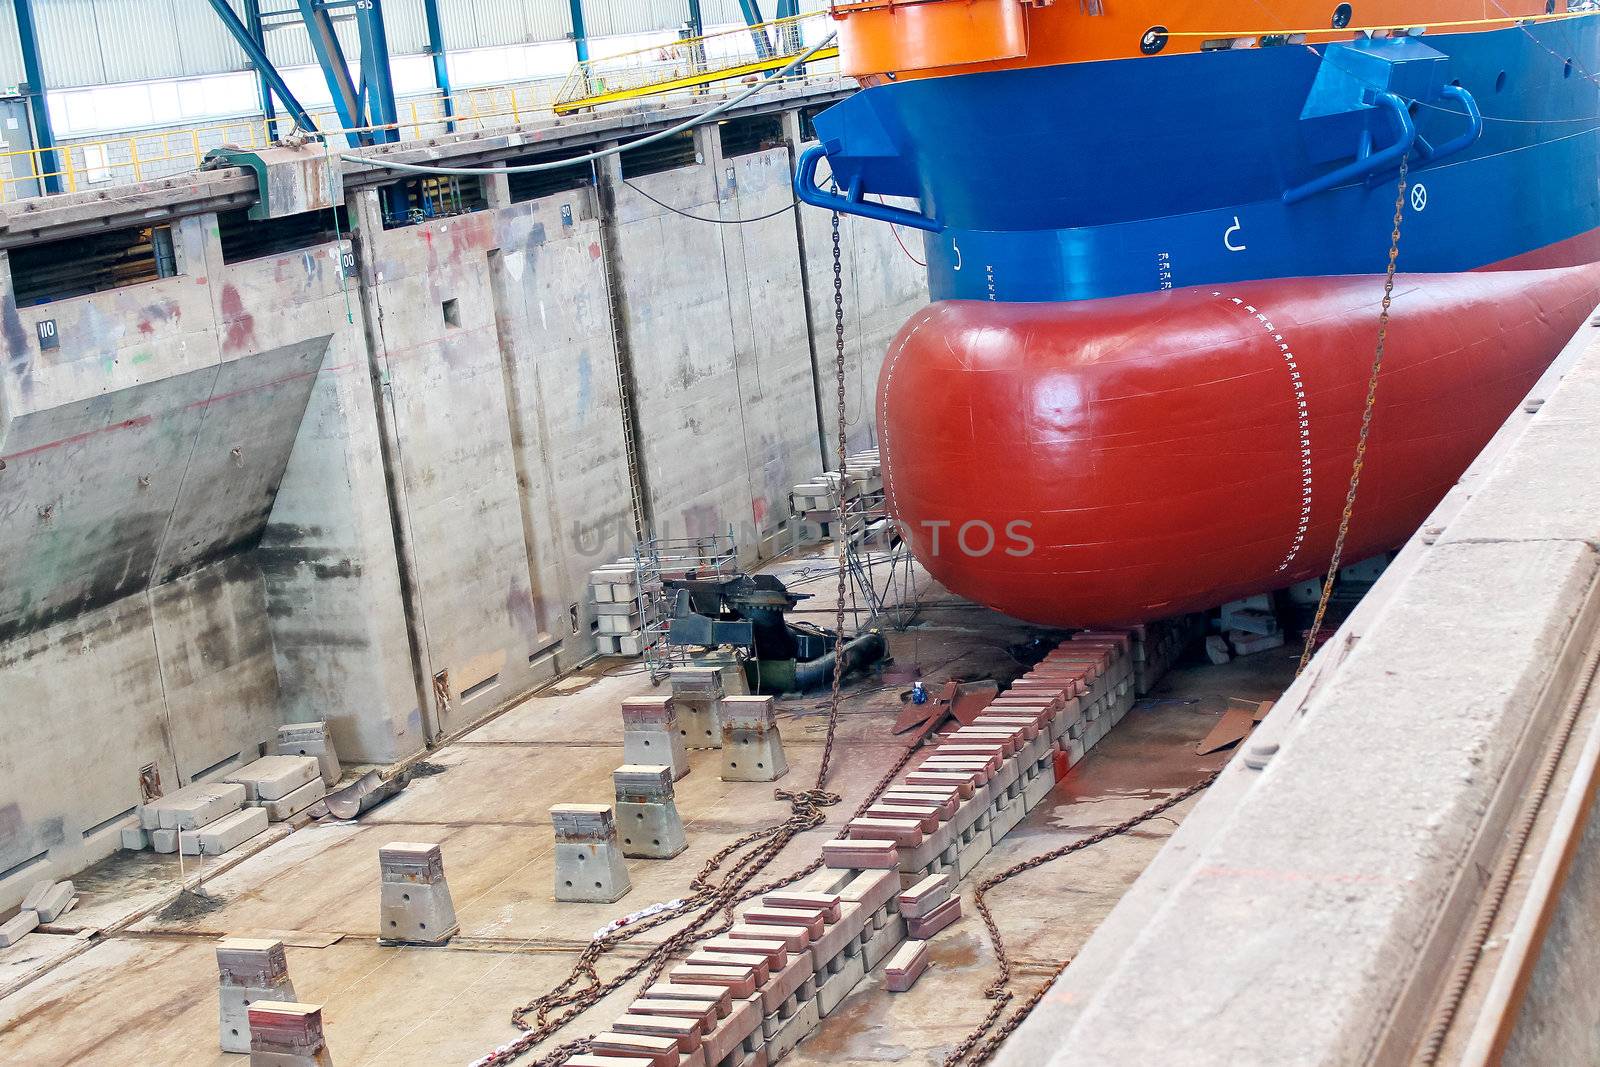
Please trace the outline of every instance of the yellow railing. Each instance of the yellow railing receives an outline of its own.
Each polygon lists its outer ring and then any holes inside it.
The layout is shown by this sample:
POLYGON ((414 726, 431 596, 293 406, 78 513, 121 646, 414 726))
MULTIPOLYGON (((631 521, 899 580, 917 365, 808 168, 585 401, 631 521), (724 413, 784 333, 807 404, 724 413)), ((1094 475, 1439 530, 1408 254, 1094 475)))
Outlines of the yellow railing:
MULTIPOLYGON (((269 123, 263 116, 189 128, 158 130, 104 139, 66 142, 51 149, 28 149, 0 153, 0 205, 44 194, 46 179, 55 178, 63 192, 74 192, 197 171, 207 153, 218 147, 266 148, 293 129, 293 120, 281 116, 269 123)), ((450 130, 468 131, 556 119, 558 100, 573 76, 563 83, 553 79, 474 88, 443 96, 423 97, 399 101, 400 121, 395 124, 403 141, 442 135, 450 130)), ((742 28, 684 42, 707 53, 705 62, 715 70, 730 70, 726 59, 739 54, 739 46, 727 39, 742 34, 752 56, 756 50, 751 29, 742 28)), ((800 22, 811 15, 756 27, 789 53, 776 59, 775 70, 800 50, 800 22)), ((341 128, 334 113, 312 112, 322 137, 339 137, 354 131, 341 128)), ((637 95, 654 95, 673 91, 658 84, 653 91, 624 94, 585 104, 591 106, 637 95)), ((815 69, 805 77, 834 77, 833 64, 807 64, 815 69)), ((616 65, 616 70, 626 69, 627 56, 596 62, 616 65)), ((702 81, 692 91, 704 91, 702 81)))
MULTIPOLYGON (((266 148, 293 129, 293 120, 281 116, 269 123, 263 116, 189 128, 158 130, 112 138, 66 142, 51 149, 28 149, 0 153, 0 204, 42 195, 47 178, 55 178, 63 192, 73 192, 196 171, 207 153, 216 147, 266 148)), ((552 107, 559 82, 550 80, 468 89, 453 94, 400 101, 398 129, 402 139, 420 139, 445 133, 453 123, 455 130, 470 130, 553 118, 552 107)), ((354 131, 341 128, 332 111, 312 113, 322 136, 339 137, 354 131)))
MULTIPOLYGON (((718 81, 758 77, 780 69, 809 46, 806 37, 809 22, 813 41, 823 36, 826 14, 818 12, 747 26, 740 26, 697 37, 687 37, 620 54, 586 61, 575 66, 555 97, 554 110, 558 115, 601 105, 688 90, 695 91, 718 81)), ((831 47, 818 53, 808 65, 825 64, 838 55, 831 47)))

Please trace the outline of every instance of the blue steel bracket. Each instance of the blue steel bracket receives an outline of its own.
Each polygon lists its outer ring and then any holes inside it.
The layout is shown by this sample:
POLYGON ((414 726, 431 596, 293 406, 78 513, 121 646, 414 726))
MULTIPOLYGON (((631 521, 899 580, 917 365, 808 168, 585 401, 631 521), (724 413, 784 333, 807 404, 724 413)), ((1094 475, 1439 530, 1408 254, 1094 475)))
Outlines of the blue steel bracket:
POLYGON ((803 202, 816 207, 935 233, 943 232, 945 223, 919 212, 879 203, 865 201, 859 178, 851 182, 844 195, 824 190, 818 185, 816 176, 818 165, 827 153, 824 145, 816 145, 805 150, 799 158, 794 181, 795 194, 803 202))
POLYGON ((1468 130, 1436 148, 1419 135, 1416 140, 1416 146, 1419 157, 1425 162, 1435 161, 1468 148, 1478 140, 1484 129, 1483 118, 1472 94, 1462 86, 1446 85, 1439 90, 1438 97, 1457 100, 1464 109, 1469 121, 1468 130))
POLYGON ((1373 152, 1370 138, 1364 136, 1355 161, 1288 190, 1282 194, 1282 202, 1291 205, 1345 183, 1365 178, 1395 165, 1411 151, 1417 140, 1417 130, 1404 101, 1393 93, 1382 91, 1375 94, 1372 103, 1388 108, 1399 122, 1401 133, 1395 142, 1380 151, 1373 152))

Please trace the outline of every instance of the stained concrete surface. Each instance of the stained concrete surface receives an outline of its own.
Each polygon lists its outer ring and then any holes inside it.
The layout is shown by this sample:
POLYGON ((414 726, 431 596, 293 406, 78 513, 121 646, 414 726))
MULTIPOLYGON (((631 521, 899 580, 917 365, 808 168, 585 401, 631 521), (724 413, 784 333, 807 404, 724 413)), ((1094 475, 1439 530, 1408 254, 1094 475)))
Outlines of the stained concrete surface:
MULTIPOLYGON (((622 181, 611 167, 592 185, 519 200, 505 180, 486 182, 483 210, 385 229, 375 188, 346 188, 350 227, 332 239, 250 259, 224 243, 217 216, 201 205, 173 224, 177 275, 18 308, 11 273, 18 259, 0 250, 0 312, 9 338, 0 381, 0 690, 14 697, 13 743, 0 753, 0 912, 15 905, 35 879, 69 877, 118 848, 117 821, 140 801, 140 769, 153 764, 166 790, 215 774, 223 760, 250 758, 280 723, 326 719, 346 760, 384 764, 411 757, 593 654, 587 571, 633 549, 633 481, 661 535, 734 530, 745 563, 769 557, 788 517, 787 490, 823 469, 823 434, 837 419, 832 350, 832 242, 825 213, 784 211, 802 124, 792 107, 783 120, 787 141, 725 156, 716 126, 700 131, 695 162, 622 181), (33 328, 51 322, 58 347, 40 348, 33 328), (631 463, 623 429, 637 421, 640 441, 631 463), (684 212, 748 224, 722 227, 684 217, 684 212), (621 381, 631 374, 633 407, 624 407, 621 381)), ((848 218, 840 226, 846 321, 846 429, 853 449, 875 443, 874 385, 889 335, 927 298, 923 273, 882 224, 848 218)), ((206 175, 168 198, 182 201, 218 180, 206 175)))
MULTIPOLYGON (((611 799, 610 771, 621 759, 618 701, 650 686, 628 661, 610 660, 550 687, 429 757, 444 772, 414 780, 404 792, 355 823, 309 826, 204 883, 219 905, 177 922, 152 913, 56 965, 0 1002, 0 1063, 234 1064, 216 1049, 214 939, 266 934, 287 939, 290 971, 301 999, 323 1003, 331 1047, 340 1064, 431 1064, 469 1061, 514 1036, 509 1011, 560 981, 591 932, 617 915, 681 894, 707 857, 736 836, 781 818, 788 810, 766 785, 723 783, 715 776, 719 752, 693 752, 691 774, 676 785, 691 849, 673 861, 629 861, 635 889, 617 905, 554 904, 549 805, 611 799), (377 848, 395 839, 441 841, 462 934, 444 949, 385 948, 376 944, 377 848)), ((1268 653, 1221 668, 1183 667, 1145 701, 980 866, 977 877, 1127 816, 1203 775, 1225 756, 1195 757, 1192 743, 1209 729, 1231 695, 1259 700, 1280 690, 1293 668, 1286 654, 1268 653)), ((992 959, 979 922, 970 914, 934 942, 935 965, 911 993, 889 995, 872 975, 790 1062, 802 1064, 936 1061, 984 1013, 979 991, 992 977, 992 959)), ((1080 944, 1170 832, 1173 823, 1157 819, 1138 831, 1022 877, 993 894, 1023 994, 1080 944)), ((1022 669, 1010 651, 1038 631, 953 599, 923 578, 922 610, 910 630, 888 635, 898 665, 918 663, 932 685, 950 677, 1012 676, 1022 669)), ((800 837, 772 865, 775 874, 807 863, 906 743, 889 733, 905 687, 865 678, 852 684, 843 702, 830 786, 845 795, 827 825, 800 837)), ((84 900, 63 925, 113 926, 119 916, 152 909, 178 872, 172 857, 143 856, 110 860, 80 881, 84 900)), ((807 785, 816 772, 826 720, 816 694, 781 701, 778 715, 791 770, 779 786, 807 785)), ((0 982, 70 950, 52 937, 30 962, 0 952, 0 982)), ((591 1033, 622 1009, 616 995, 568 1030, 591 1033)), ((819 581, 802 585, 825 607, 833 584, 819 581)), ((814 561, 780 565, 778 573, 816 573, 814 561)))

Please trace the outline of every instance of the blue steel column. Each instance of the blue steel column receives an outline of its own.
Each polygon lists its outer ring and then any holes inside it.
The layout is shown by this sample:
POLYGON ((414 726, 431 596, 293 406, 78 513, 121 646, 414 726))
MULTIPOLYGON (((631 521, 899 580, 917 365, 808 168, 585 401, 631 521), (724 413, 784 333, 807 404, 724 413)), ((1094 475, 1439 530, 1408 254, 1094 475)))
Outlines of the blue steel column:
MULTIPOLYGON (((348 64, 335 32, 332 20, 324 6, 315 0, 297 0, 311 46, 324 75, 339 120, 346 130, 354 130, 366 124, 361 96, 350 75, 348 64)), ((349 132, 345 136, 352 147, 358 147, 368 142, 364 134, 349 132)), ((213 5, 225 4, 225 0, 211 0, 213 5)))
MULTIPOLYGON (((266 120, 269 137, 276 139, 277 135, 276 111, 273 101, 273 92, 266 74, 257 67, 258 88, 263 114, 266 120)), ((259 0, 243 0, 244 18, 246 28, 254 43, 264 52, 264 35, 259 0)))
POLYGON ((740 9, 747 25, 751 27, 751 34, 759 58, 769 58, 772 53, 772 48, 764 30, 756 29, 765 21, 759 6, 759 0, 739 0, 740 9))
POLYGON ((588 39, 581 0, 568 0, 572 29, 572 34, 575 45, 577 62, 582 63, 587 63, 589 59, 588 39))
POLYGON ((444 111, 447 121, 447 132, 454 132, 453 111, 447 56, 438 7, 438 0, 423 0, 428 37, 428 44, 433 63, 436 85, 441 93, 444 111))
POLYGON ((38 156, 40 171, 48 174, 43 179, 44 192, 52 194, 61 192, 59 177, 55 173, 58 169, 54 135, 48 109, 46 90, 39 57, 31 0, 13 0, 15 14, 27 88, 27 94, 33 117, 35 147, 42 150, 38 156))
POLYGON ((379 142, 399 141, 398 116, 393 87, 390 58, 380 0, 359 0, 355 4, 355 14, 362 52, 361 57, 365 111, 370 125, 381 128, 373 131, 372 138, 379 142))
POLYGON ((215 13, 257 70, 264 82, 284 105, 301 130, 309 132, 316 131, 316 125, 289 88, 259 43, 226 0, 208 0, 215 13))

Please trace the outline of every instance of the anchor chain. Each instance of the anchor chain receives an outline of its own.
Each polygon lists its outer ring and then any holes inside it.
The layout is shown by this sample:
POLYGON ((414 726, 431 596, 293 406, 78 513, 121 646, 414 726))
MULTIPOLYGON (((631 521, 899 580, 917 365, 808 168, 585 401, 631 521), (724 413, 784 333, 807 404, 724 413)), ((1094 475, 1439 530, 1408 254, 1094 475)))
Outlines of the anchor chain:
POLYGON ((1308 630, 1296 670, 1296 676, 1304 672, 1314 652, 1340 566, 1357 496, 1367 451, 1380 374, 1384 358, 1408 182, 1408 156, 1401 156, 1390 242, 1375 352, 1370 372, 1358 440, 1351 468, 1346 496, 1335 542, 1323 587, 1311 626, 1308 630))
MULTIPOLYGON (((790 884, 821 869, 821 858, 786 876, 753 888, 746 887, 796 837, 826 822, 825 809, 842 802, 842 796, 826 789, 838 720, 843 673, 847 535, 844 520, 843 478, 847 452, 846 419, 845 342, 840 215, 833 213, 832 238, 835 327, 835 379, 837 399, 837 466, 841 481, 839 520, 834 534, 839 558, 833 671, 825 742, 814 787, 804 790, 774 789, 774 798, 790 802, 791 814, 782 822, 743 835, 714 854, 689 885, 693 892, 678 905, 598 937, 586 946, 568 976, 548 992, 512 1011, 512 1024, 526 1033, 476 1061, 475 1067, 498 1067, 512 1062, 546 1040, 597 1003, 641 975, 654 983, 674 958, 687 952, 696 942, 726 932, 732 925, 735 905, 790 884), (616 947, 684 916, 692 916, 686 925, 612 978, 602 981, 596 967, 616 947), (729 860, 733 859, 720 883, 712 879, 729 860)), ((589 1049, 592 1035, 559 1044, 535 1061, 537 1067, 554 1067, 589 1049)), ((873 804, 917 751, 926 729, 870 791, 855 814, 873 804)))
POLYGON ((997 978, 984 990, 984 996, 994 1002, 985 1018, 943 1061, 943 1067, 973 1066, 988 1062, 1006 1038, 1019 1026, 1056 978, 1070 964, 1070 959, 1059 964, 1052 976, 995 1029, 997 1022, 1015 996, 1008 988, 1012 978, 1010 961, 1001 933, 986 900, 988 892, 1016 876, 1058 859, 1127 833, 1208 788, 1221 775, 1219 770, 1124 821, 1055 849, 1022 861, 979 883, 974 896, 975 906, 986 928, 996 958, 997 978), (996 1030, 987 1041, 982 1040, 992 1030, 996 1030))

